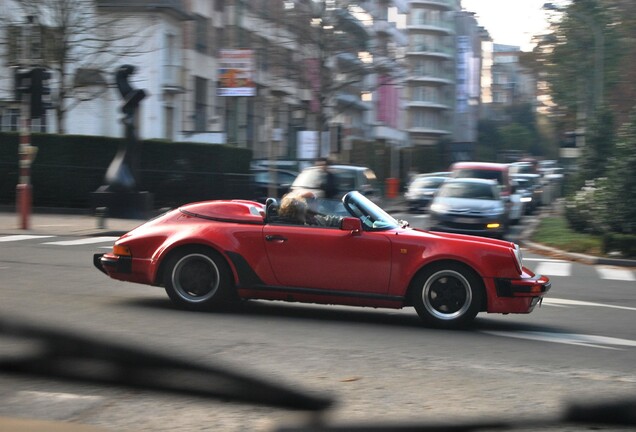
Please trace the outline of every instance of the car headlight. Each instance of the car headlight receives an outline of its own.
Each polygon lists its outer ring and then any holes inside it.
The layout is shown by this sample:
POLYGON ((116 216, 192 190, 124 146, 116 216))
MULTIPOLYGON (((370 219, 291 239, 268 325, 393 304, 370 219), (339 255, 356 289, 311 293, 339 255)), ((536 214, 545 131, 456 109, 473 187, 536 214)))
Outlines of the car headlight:
POLYGON ((448 211, 448 209, 447 205, 439 203, 435 203, 435 202, 431 204, 430 210, 431 212, 442 213, 444 213, 448 211))
POLYGON ((519 245, 515 243, 514 246, 513 253, 515 260, 515 264, 517 265, 517 269, 519 273, 521 273, 523 268, 523 256, 519 245))
POLYGON ((500 208, 496 208, 489 211, 485 212, 485 216, 489 217, 493 217, 497 218, 502 217, 503 213, 504 215, 504 210, 500 208))

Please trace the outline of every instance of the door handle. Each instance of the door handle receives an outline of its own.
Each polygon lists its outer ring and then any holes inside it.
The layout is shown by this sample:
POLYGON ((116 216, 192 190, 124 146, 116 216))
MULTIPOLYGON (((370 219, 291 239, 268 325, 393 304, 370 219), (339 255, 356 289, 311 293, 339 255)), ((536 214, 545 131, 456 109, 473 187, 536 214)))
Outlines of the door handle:
POLYGON ((279 235, 266 235, 265 238, 266 241, 273 242, 283 242, 287 241, 287 238, 284 237, 279 235))

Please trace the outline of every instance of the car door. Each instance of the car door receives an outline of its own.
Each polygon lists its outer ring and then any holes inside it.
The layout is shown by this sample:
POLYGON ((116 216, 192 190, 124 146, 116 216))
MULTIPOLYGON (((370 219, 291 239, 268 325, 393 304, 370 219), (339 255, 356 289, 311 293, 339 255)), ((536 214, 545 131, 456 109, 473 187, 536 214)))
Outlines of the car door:
POLYGON ((380 232, 363 232, 354 234, 349 231, 333 228, 282 225, 266 225, 263 231, 265 245, 269 261, 275 276, 282 286, 301 288, 326 289, 326 290, 364 292, 383 294, 387 292, 391 268, 391 251, 390 240, 380 232))

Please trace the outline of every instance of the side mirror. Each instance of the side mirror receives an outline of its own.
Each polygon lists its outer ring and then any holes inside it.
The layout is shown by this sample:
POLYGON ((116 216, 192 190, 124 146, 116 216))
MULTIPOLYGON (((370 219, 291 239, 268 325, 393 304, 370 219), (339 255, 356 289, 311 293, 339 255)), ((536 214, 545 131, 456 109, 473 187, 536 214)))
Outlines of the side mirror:
POLYGON ((362 229, 362 222, 357 218, 350 217, 346 217, 342 219, 340 227, 341 230, 349 231, 353 234, 357 234, 361 233, 362 229))

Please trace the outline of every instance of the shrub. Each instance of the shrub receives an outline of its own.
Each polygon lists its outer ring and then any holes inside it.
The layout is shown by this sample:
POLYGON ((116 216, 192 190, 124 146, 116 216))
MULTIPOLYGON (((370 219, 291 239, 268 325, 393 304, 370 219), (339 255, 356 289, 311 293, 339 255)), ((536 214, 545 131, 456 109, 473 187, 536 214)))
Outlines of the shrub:
POLYGON ((611 233, 607 233, 602 238, 603 241, 602 245, 604 253, 619 252, 623 257, 630 258, 636 257, 636 235, 630 234, 611 233))
POLYGON ((609 193, 608 182, 606 178, 601 178, 587 181, 584 187, 568 198, 565 203, 565 215, 570 227, 576 231, 594 234, 601 234, 608 231, 607 216, 608 218, 609 193))

